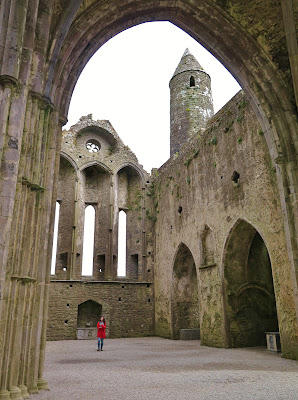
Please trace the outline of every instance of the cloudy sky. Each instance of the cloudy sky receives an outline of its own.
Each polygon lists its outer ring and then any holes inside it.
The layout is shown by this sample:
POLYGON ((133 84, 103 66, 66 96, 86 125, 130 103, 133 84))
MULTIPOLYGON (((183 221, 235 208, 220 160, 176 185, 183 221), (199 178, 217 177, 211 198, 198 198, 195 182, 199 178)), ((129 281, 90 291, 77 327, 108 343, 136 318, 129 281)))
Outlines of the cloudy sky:
POLYGON ((159 167, 169 158, 170 112, 170 101, 169 82, 186 48, 195 56, 204 69, 211 77, 215 113, 241 88, 225 68, 208 52, 199 44, 187 34, 169 22, 150 22, 127 30, 114 37, 99 49, 89 62, 83 71, 78 81, 73 94, 68 117, 69 122, 63 129, 67 129, 78 121, 81 116, 93 113, 93 119, 105 119, 109 120, 125 144, 129 146, 136 154, 140 162, 149 173, 153 167, 159 167))

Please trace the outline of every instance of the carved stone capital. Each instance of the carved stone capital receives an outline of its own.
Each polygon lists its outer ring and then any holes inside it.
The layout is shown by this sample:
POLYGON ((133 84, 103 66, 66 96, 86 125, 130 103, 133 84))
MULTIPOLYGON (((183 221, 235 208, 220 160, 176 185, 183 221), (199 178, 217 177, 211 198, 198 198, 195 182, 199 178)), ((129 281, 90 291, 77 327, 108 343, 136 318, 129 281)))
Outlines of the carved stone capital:
POLYGON ((15 77, 8 75, 0 75, 0 85, 4 87, 11 86, 16 86, 20 83, 19 82, 15 77))
POLYGON ((29 94, 30 95, 32 99, 36 99, 39 103, 40 107, 44 109, 50 108, 53 109, 55 108, 53 104, 50 100, 50 99, 35 91, 30 91, 29 94))

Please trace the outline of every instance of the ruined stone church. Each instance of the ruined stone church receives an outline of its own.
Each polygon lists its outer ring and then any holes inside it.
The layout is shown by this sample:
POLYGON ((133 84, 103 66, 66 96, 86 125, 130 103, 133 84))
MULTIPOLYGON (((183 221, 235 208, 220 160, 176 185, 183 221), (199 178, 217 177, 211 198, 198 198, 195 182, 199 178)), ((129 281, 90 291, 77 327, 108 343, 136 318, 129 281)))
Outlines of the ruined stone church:
POLYGON ((122 142, 109 121, 93 121, 91 115, 84 117, 68 131, 63 131, 57 198, 58 248, 50 289, 48 339, 55 340, 96 337, 98 316, 103 313, 109 322, 108 326, 109 338, 154 335, 178 339, 182 330, 190 329, 201 335, 202 343, 209 346, 248 346, 265 345, 265 331, 279 331, 272 271, 278 268, 280 260, 284 263, 286 247, 281 218, 281 208, 276 202, 277 185, 275 171, 271 164, 262 129, 255 117, 244 94, 240 92, 214 117, 210 78, 187 48, 170 82, 171 108, 170 159, 160 168, 152 171, 151 177, 138 163, 136 156, 122 142), (124 240, 126 273, 122 277, 117 273, 119 240, 124 240), (126 223, 124 238, 118 236, 121 212, 125 215, 126 223), (88 277, 83 273, 86 257, 91 251, 91 272, 88 277), (91 226, 86 224, 88 208, 92 210, 91 226), (89 229, 93 232, 88 244, 83 240, 89 229), (223 330, 226 324, 228 334, 223 330))
POLYGON ((108 2, 89 0, 14 1, 3 0, 0 4, 0 197, 0 399, 21 399, 48 387, 43 375, 46 339, 54 340, 92 337, 99 314, 104 314, 108 322, 109 338, 155 335, 179 340, 182 331, 189 329, 199 334, 203 345, 221 347, 240 347, 265 345, 265 331, 279 332, 283 357, 298 359, 298 300, 297 287, 298 253, 297 97, 297 17, 295 0, 237 3, 218 0, 198 1, 112 0, 108 2), (149 174, 142 168, 133 152, 124 144, 109 121, 94 121, 91 115, 82 118, 67 131, 63 130, 73 89, 82 70, 95 51, 116 33, 142 22, 167 19, 190 33, 215 55, 237 78, 243 89, 214 116, 209 75, 187 49, 170 80, 171 108, 171 156, 166 163, 149 174), (55 219, 58 227, 57 239, 53 240, 55 219), (120 257, 125 267, 124 273, 119 273, 120 257), (124 226, 125 236, 119 235, 120 225, 124 226), (121 242, 125 249, 124 256, 119 251, 121 242), (53 243, 58 245, 56 253, 52 252, 53 243), (86 264, 91 272, 84 273, 86 264), (83 239, 89 231, 89 240, 83 239))

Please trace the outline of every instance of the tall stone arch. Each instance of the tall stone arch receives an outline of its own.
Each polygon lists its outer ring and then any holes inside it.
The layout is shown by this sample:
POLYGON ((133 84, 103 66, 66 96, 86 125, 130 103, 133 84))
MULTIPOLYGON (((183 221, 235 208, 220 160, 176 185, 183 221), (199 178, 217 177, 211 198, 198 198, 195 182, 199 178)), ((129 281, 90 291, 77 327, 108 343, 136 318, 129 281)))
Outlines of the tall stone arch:
POLYGON ((57 251, 55 275, 59 279, 70 279, 74 255, 73 252, 73 244, 74 228, 76 224, 75 219, 75 208, 77 185, 77 171, 74 163, 69 156, 68 158, 61 154, 58 182, 58 188, 57 199, 60 204, 60 213, 59 217, 57 251))
POLYGON ((173 266, 172 285, 171 295, 172 337, 174 339, 179 339, 181 329, 194 329, 199 330, 200 322, 199 304, 197 271, 194 259, 192 254, 188 247, 184 243, 180 243, 176 253, 173 266))
MULTIPOLYGON (((232 347, 265 346, 266 338, 265 333, 268 331, 279 331, 274 283, 277 288, 278 284, 273 277, 271 260, 265 243, 259 232, 250 224, 244 220, 238 220, 233 227, 228 236, 226 243, 223 262, 224 274, 224 298, 226 312, 227 334, 227 346, 232 347)), ((285 346, 284 352, 287 353, 286 347, 290 345, 283 337, 283 333, 281 329, 280 334, 285 346)))
MULTIPOLYGON (((118 254, 119 239, 118 232, 119 212, 124 211, 126 215, 126 232, 127 236, 126 243, 127 252, 126 257, 126 275, 129 279, 142 281, 145 277, 146 259, 142 256, 145 254, 146 226, 144 200, 145 202, 144 179, 142 172, 138 168, 130 163, 126 163, 118 168, 115 184, 116 188, 116 195, 114 219, 115 230, 114 243, 114 254, 118 254)), ((117 256, 115 256, 114 274, 116 275, 117 261, 117 256)))

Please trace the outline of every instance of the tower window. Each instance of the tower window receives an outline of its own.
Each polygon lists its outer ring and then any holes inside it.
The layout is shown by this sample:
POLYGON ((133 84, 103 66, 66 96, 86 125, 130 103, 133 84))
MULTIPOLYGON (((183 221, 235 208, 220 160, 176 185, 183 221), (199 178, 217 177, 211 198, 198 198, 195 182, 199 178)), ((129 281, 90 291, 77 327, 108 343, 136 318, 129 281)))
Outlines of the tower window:
POLYGON ((195 79, 192 75, 190 78, 190 87, 194 87, 195 85, 195 79))

